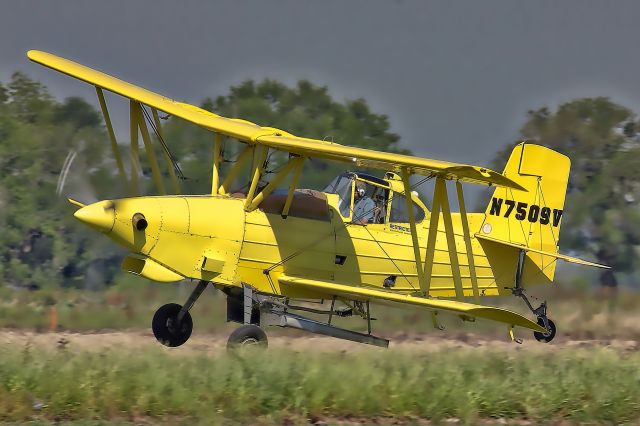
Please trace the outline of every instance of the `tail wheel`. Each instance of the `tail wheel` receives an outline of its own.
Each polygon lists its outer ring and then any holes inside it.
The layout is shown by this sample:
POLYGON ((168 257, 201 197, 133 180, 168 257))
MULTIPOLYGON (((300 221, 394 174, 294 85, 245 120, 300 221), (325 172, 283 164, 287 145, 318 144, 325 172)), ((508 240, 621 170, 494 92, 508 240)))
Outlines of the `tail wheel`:
POLYGON ((235 330, 229 337, 227 344, 227 349, 233 350, 247 348, 266 348, 268 345, 268 341, 266 333, 258 326, 252 324, 250 325, 244 325, 235 330))
POLYGON ((542 327, 547 329, 547 333, 538 332, 534 332, 534 337, 540 342, 546 343, 551 342, 554 338, 556 334, 556 328, 555 324, 552 320, 547 318, 547 326, 543 318, 538 318, 537 323, 542 327))
POLYGON ((164 345, 170 347, 178 347, 185 343, 189 338, 192 332, 193 326, 193 322, 190 314, 187 311, 182 319, 179 323, 177 318, 182 306, 174 303, 170 303, 159 308, 154 315, 152 322, 152 328, 154 335, 159 342, 164 345))

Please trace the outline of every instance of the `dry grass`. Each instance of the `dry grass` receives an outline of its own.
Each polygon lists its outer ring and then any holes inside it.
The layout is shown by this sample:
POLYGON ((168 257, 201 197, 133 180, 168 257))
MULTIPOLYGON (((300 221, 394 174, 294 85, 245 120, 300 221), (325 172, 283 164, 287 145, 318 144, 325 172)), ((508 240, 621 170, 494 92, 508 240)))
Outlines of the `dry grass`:
MULTIPOLYGON (((51 305, 56 307, 58 318, 58 330, 82 331, 133 329, 148 330, 153 313, 161 304, 186 300, 190 290, 188 285, 177 286, 164 284, 150 284, 143 280, 137 279, 102 292, 94 292, 74 290, 42 290, 34 292, 18 291, 0 287, 0 327, 23 330, 44 331, 48 329, 51 305)), ((640 339, 640 294, 629 291, 623 291, 614 297, 603 297, 598 291, 586 289, 563 290, 563 285, 553 288, 531 292, 549 300, 549 315, 556 322, 560 335, 576 339, 608 339, 619 338, 640 339)), ((391 308, 374 306, 374 315, 379 319, 374 324, 374 329, 385 335, 433 333, 431 316, 426 311, 412 307, 391 308)), ((225 322, 225 298, 210 287, 192 310, 196 332, 217 332, 230 330, 225 322)), ((463 323, 457 318, 440 315, 450 332, 469 332, 482 336, 504 335, 504 328, 491 322, 481 321, 473 324, 463 323)), ((484 303, 501 305, 526 314, 526 310, 522 302, 513 298, 490 298, 484 303)), ((348 327, 362 330, 366 329, 366 323, 358 318, 340 319, 338 323, 348 327)))

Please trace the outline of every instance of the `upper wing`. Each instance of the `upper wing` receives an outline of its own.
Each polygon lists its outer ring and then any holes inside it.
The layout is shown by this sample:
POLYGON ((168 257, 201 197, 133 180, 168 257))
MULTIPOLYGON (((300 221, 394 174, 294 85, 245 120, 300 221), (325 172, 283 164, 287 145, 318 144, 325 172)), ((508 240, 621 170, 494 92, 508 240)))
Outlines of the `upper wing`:
POLYGON ((438 175, 448 179, 456 179, 460 181, 508 187, 525 191, 519 184, 496 172, 482 167, 364 149, 342 145, 325 141, 299 137, 273 127, 262 127, 244 120, 226 118, 189 104, 179 102, 61 57, 41 51, 31 50, 27 54, 30 60, 91 84, 178 117, 210 130, 224 134, 248 143, 257 143, 302 156, 347 162, 362 166, 379 169, 400 171, 405 168, 410 174, 438 175))
POLYGON ((500 244, 543 255, 563 260, 567 262, 577 264, 605 269, 611 269, 610 266, 588 261, 574 257, 557 253, 549 252, 533 248, 520 244, 506 241, 490 237, 480 234, 474 234, 477 239, 489 241, 500 244))
POLYGON ((401 303, 406 303, 421 306, 431 310, 443 311, 501 322, 513 326, 518 326, 541 332, 547 332, 544 328, 534 322, 519 314, 502 308, 478 305, 464 302, 449 300, 432 299, 419 297, 363 287, 352 286, 330 282, 288 276, 283 275, 278 279, 281 284, 304 287, 326 294, 365 299, 377 299, 401 303))

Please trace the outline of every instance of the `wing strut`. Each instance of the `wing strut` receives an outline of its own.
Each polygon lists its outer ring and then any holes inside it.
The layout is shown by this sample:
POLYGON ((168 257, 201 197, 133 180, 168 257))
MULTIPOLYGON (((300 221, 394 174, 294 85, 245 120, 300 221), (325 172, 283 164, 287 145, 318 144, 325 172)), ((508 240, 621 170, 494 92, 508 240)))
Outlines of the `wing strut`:
POLYGON ((221 133, 215 133, 214 136, 213 161, 212 168, 212 175, 211 194, 214 195, 218 194, 219 190, 219 173, 221 152, 222 138, 221 133))
POLYGON ((152 145, 150 135, 145 121, 140 103, 134 102, 130 102, 131 112, 131 134, 136 133, 136 143, 138 129, 142 137, 146 154, 151 167, 154 183, 160 195, 165 195, 166 191, 163 183, 159 165, 152 145))
POLYGON ((437 178, 433 197, 432 208, 429 225, 429 230, 427 240, 424 268, 424 276, 425 278, 424 283, 420 283, 421 290, 425 296, 429 295, 435 250, 437 235, 437 230, 439 225, 440 209, 439 189, 438 182, 442 178, 437 178))
MULTIPOLYGON (((280 184, 289 173, 289 172, 295 168, 296 174, 300 175, 298 171, 301 168, 304 158, 300 157, 294 157, 275 175, 268 185, 263 188, 261 192, 256 195, 248 205, 247 210, 251 211, 257 208, 262 201, 280 184)), ((295 184, 293 187, 295 192, 295 184)))
MULTIPOLYGON (((455 236, 453 227, 449 201, 445 182, 443 178, 438 177, 436 180, 436 195, 439 191, 438 197, 433 200, 439 199, 445 229, 445 233, 449 255, 450 263, 456 294, 456 298, 462 299, 464 295, 461 279, 460 272, 458 255, 455 242, 455 236)), ((429 229, 431 233, 433 230, 429 229)))
POLYGON ((242 169, 247 160, 252 156, 254 152, 255 146, 247 145, 238 155, 234 166, 230 169, 221 185, 218 190, 219 194, 223 195, 227 194, 230 189, 230 186, 234 181, 242 169))
POLYGON ((139 155, 138 132, 138 127, 134 124, 138 121, 135 115, 135 101, 131 100, 130 103, 130 147, 131 179, 131 195, 138 196, 139 192, 138 177, 141 169, 140 166, 139 155))
POLYGON ((462 185, 460 181, 456 181, 456 187, 459 207, 464 240, 466 248, 468 264, 473 294, 476 303, 479 303, 480 299, 479 291, 476 272, 472 246, 466 209, 462 185))
POLYGON ((252 178, 249 189, 246 196, 245 203, 245 210, 249 211, 251 204, 256 193, 257 188, 260 180, 264 172, 264 164, 267 158, 269 147, 262 145, 258 145, 256 148, 256 154, 254 154, 254 161, 252 173, 252 178))
POLYGON ((288 216, 295 192, 296 187, 303 168, 304 161, 304 157, 299 157, 299 161, 293 173, 290 183, 287 197, 285 201, 281 215, 284 219, 288 216))
MULTIPOLYGON (((129 194, 133 196, 139 195, 138 177, 141 170, 139 154, 138 138, 140 133, 142 137, 149 162, 151 166, 154 183, 161 196, 166 194, 159 165, 152 144, 150 134, 145 121, 143 106, 138 102, 130 101, 130 143, 131 181, 129 182, 117 141, 103 92, 99 86, 95 86, 96 92, 107 130, 113 153, 123 185, 128 188, 129 194)), ((180 194, 178 182, 173 166, 173 161, 167 151, 163 150, 164 155, 175 193, 180 194)), ((158 138, 162 139, 162 129, 156 108, 151 108, 154 123, 149 123, 157 134, 158 138)))
POLYGON ((425 281, 424 271, 422 266, 421 253, 415 220, 415 216, 413 208, 412 193, 409 179, 410 175, 406 168, 402 168, 402 179, 404 186, 404 190, 412 239, 414 253, 416 265, 417 276, 421 287, 425 281))
POLYGON ((129 187, 127 176, 121 156, 118 146, 116 138, 102 89, 96 86, 95 87, 96 91, 107 129, 108 134, 111 144, 112 151, 117 164, 120 177, 125 188, 129 187))
MULTIPOLYGON (((427 297, 431 286, 431 278, 433 274, 433 266, 438 236, 438 227, 441 213, 444 224, 444 231, 447 242, 447 250, 449 254, 449 262, 457 299, 462 299, 464 295, 464 290, 462 286, 462 278, 460 274, 460 264, 451 215, 451 209, 445 179, 437 175, 433 196, 433 204, 431 208, 431 217, 429 221, 429 233, 427 239, 427 245, 424 264, 423 279, 420 280, 420 290, 427 297)), ((474 295, 479 298, 478 285, 473 259, 467 214, 460 182, 456 182, 456 187, 464 237, 469 265, 469 269, 474 295)), ((413 225, 410 233, 415 233, 413 225)), ((405 182, 405 193, 408 186, 405 182)), ((414 238, 414 247, 417 245, 414 238)))

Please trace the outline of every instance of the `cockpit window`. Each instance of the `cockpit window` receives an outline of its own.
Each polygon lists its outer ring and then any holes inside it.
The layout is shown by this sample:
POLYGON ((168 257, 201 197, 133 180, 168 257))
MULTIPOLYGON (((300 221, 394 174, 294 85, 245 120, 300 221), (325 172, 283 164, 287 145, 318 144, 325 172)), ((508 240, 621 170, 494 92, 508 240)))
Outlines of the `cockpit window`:
MULTIPOLYGON (((408 209, 407 208, 406 199, 404 195, 397 192, 394 192, 391 204, 391 208, 389 221, 399 223, 408 223, 409 221, 408 209)), ((415 221, 417 223, 421 222, 425 217, 425 213, 423 209, 418 206, 415 202, 412 202, 415 221)))
POLYGON ((350 217, 350 212, 352 193, 352 186, 353 179, 352 175, 347 174, 343 174, 338 176, 325 188, 323 192, 337 194, 339 198, 338 207, 342 216, 346 218, 350 217))

